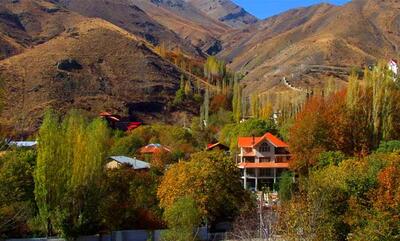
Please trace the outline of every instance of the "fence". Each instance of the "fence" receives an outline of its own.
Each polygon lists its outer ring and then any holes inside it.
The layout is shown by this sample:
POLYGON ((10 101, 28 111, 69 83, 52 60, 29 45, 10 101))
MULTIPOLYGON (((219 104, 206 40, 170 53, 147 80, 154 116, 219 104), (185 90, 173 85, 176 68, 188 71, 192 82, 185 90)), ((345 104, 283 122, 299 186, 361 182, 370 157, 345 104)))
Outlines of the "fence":
MULTIPOLYGON (((155 230, 151 231, 145 230, 124 230, 122 231, 115 231, 108 235, 100 235, 82 236, 77 239, 77 241, 161 241, 161 234, 163 230, 155 230)), ((27 239, 8 239, 5 241, 65 241, 64 239, 56 238, 31 238, 27 239)), ((206 227, 200 227, 197 231, 197 238, 203 241, 209 240, 210 235, 206 227)))

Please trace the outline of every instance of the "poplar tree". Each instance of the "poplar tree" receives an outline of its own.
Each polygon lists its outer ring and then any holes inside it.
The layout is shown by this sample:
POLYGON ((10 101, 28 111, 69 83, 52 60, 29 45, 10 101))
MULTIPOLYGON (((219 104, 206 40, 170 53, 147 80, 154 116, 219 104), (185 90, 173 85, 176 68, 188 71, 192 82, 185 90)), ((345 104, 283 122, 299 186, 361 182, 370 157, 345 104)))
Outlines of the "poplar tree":
POLYGON ((63 136, 60 130, 58 118, 52 111, 48 111, 45 115, 43 123, 39 131, 39 136, 40 140, 38 144, 38 152, 36 165, 34 173, 35 189, 35 199, 38 207, 39 215, 47 231, 47 236, 51 236, 53 233, 53 227, 52 225, 56 215, 61 207, 60 205, 63 201, 63 195, 67 190, 68 177, 69 173, 68 167, 68 163, 63 160, 61 150, 63 136))
POLYGON ((242 114, 241 109, 242 109, 241 96, 241 88, 235 74, 234 78, 233 91, 232 105, 233 109, 233 113, 235 121, 238 123, 240 122, 242 114))
POLYGON ((209 118, 209 113, 210 97, 209 90, 210 89, 206 88, 204 99, 204 114, 205 126, 209 125, 208 124, 209 118))
POLYGON ((96 217, 97 206, 96 204, 99 200, 99 185, 104 169, 104 163, 107 152, 107 143, 109 135, 106 124, 101 120, 95 120, 88 124, 88 121, 76 112, 73 111, 67 115, 62 123, 59 123, 58 116, 52 112, 48 112, 45 117, 39 132, 38 157, 34 175, 35 185, 35 197, 39 210, 39 215, 46 227, 49 235, 52 235, 54 230, 62 234, 62 236, 69 238, 78 236, 82 228, 88 231, 86 227, 92 226, 96 217))

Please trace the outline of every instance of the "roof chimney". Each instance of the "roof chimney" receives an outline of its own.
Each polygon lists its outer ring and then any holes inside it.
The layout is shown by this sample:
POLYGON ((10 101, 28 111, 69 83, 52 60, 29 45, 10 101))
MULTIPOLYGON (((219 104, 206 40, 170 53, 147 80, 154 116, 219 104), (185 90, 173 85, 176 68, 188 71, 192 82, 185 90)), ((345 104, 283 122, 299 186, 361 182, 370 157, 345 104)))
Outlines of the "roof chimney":
POLYGON ((254 146, 255 142, 255 137, 256 136, 252 135, 252 143, 254 146))

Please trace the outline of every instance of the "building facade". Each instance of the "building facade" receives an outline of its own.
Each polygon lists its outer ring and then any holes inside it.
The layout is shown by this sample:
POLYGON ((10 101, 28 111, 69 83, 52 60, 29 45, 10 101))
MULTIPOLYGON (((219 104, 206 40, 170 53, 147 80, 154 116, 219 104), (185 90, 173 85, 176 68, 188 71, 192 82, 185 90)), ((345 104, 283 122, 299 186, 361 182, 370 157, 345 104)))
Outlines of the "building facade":
POLYGON ((289 161, 291 156, 288 150, 288 145, 278 138, 270 133, 267 133, 260 137, 238 137, 238 144, 240 152, 238 155, 238 165, 241 170, 242 176, 243 188, 258 191, 264 187, 268 187, 272 191, 277 183, 278 183, 283 172, 287 171, 289 167, 289 161))

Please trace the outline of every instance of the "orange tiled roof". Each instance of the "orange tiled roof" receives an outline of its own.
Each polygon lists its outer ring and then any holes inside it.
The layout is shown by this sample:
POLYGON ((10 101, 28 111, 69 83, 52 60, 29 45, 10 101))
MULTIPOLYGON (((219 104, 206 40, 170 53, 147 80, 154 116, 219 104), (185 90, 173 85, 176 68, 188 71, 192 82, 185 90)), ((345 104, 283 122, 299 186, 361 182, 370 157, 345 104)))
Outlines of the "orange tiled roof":
POLYGON ((247 168, 251 169, 256 168, 263 168, 267 169, 274 168, 283 169, 287 169, 289 168, 289 164, 288 162, 284 163, 278 163, 268 162, 265 162, 261 163, 241 163, 239 164, 239 168, 247 168))
POLYGON ((170 152, 172 151, 168 148, 159 144, 150 144, 144 147, 140 148, 139 152, 142 154, 153 154, 162 152, 163 151, 170 152))
POLYGON ((243 157, 255 157, 256 155, 256 153, 252 151, 251 152, 247 152, 243 153, 243 157))
POLYGON ((286 148, 289 146, 288 145, 277 137, 268 132, 269 133, 267 133, 261 137, 239 137, 238 140, 238 146, 241 147, 252 147, 258 144, 262 141, 265 140, 267 140, 271 143, 276 147, 286 148))

